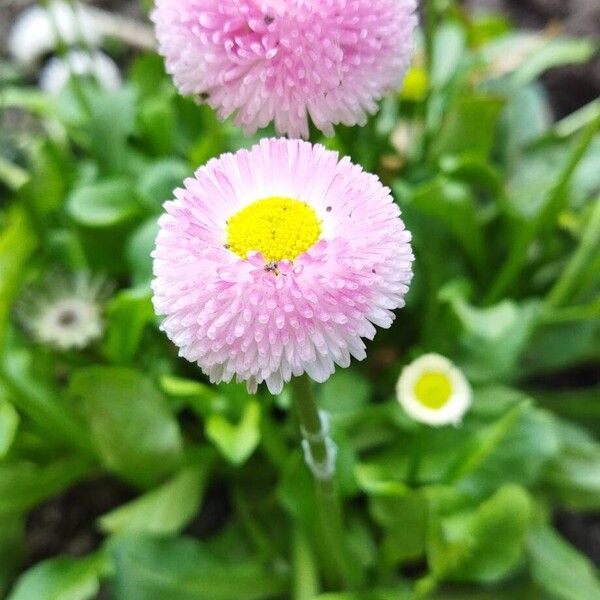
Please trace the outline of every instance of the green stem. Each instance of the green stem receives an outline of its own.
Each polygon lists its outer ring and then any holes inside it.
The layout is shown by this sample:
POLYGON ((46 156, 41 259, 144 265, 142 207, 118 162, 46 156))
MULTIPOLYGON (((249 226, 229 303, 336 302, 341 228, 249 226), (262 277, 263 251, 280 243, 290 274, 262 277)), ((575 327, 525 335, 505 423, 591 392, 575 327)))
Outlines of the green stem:
POLYGON ((425 46, 425 51, 428 69, 431 74, 433 59, 434 40, 436 29, 437 14, 436 5, 436 0, 426 0, 424 7, 424 24, 425 46))
POLYGON ((293 596, 294 600, 314 600, 319 594, 319 587, 316 563, 309 543, 303 531, 298 527, 295 528, 292 543, 292 548, 294 568, 294 589, 293 596))
POLYGON ((323 429, 323 425, 309 379, 306 375, 292 379, 292 394, 302 433, 307 463, 314 476, 319 524, 325 547, 335 563, 340 580, 348 587, 356 587, 359 583, 359 575, 348 556, 345 540, 342 508, 335 480, 335 464, 331 464, 334 445, 327 431, 323 429))
POLYGON ((557 307, 563 304, 575 290, 580 273, 584 270, 592 254, 598 247, 600 236, 600 196, 595 201, 591 215, 585 227, 578 247, 570 261, 550 292, 547 298, 547 305, 550 307, 557 307))
POLYGON ((542 315, 542 323, 546 325, 572 323, 580 321, 595 319, 600 319, 600 297, 588 304, 559 308, 548 308, 542 315))

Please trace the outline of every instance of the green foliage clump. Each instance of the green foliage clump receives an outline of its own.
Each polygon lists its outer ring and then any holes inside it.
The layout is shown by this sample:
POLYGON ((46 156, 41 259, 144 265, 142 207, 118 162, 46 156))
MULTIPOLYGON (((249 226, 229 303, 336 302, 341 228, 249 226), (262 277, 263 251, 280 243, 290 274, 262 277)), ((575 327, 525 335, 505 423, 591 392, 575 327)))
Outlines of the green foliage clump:
POLYGON ((600 344, 600 108, 598 101, 555 123, 538 77, 551 66, 588 60, 595 48, 587 41, 513 33, 502 20, 473 20, 450 8, 428 32, 422 66, 413 67, 403 94, 389 97, 364 129, 340 130, 333 139, 314 138, 375 172, 390 186, 413 235, 416 258, 414 285, 393 329, 379 334, 365 363, 337 373, 318 390, 320 403, 331 413, 346 520, 345 538, 353 558, 353 591, 345 591, 320 533, 312 480, 302 460, 287 392, 274 399, 263 391, 253 398, 237 385, 209 385, 196 367, 183 363, 158 329, 151 302, 152 251, 162 204, 194 168, 220 153, 252 145, 229 123, 220 124, 211 111, 177 95, 155 54, 136 57, 123 88, 107 93, 86 80, 74 81, 55 99, 27 87, 9 86, 0 92, 1 107, 35 116, 39 127, 24 140, 8 140, 0 164, 0 529, 0 586, 10 600, 83 600, 95 597, 102 584, 116 600, 260 600, 265 599, 378 600, 424 597, 443 598, 595 600, 600 597, 596 568, 551 527, 554 509, 600 510, 600 390, 597 379, 600 344), (60 352, 33 342, 13 314, 28 283, 55 268, 101 274, 115 284, 104 306, 104 335, 87 349, 60 352), (22 571, 27 517, 34 508, 78 483, 91 481, 105 473, 128 485, 133 499, 100 516, 95 526, 104 540, 95 552, 83 557, 57 556, 22 571), (402 366, 427 350, 442 353, 459 365, 474 386, 474 404, 462 427, 427 428, 409 421, 394 396, 394 385, 402 366), (219 519, 203 508, 209 497, 225 516, 219 519))

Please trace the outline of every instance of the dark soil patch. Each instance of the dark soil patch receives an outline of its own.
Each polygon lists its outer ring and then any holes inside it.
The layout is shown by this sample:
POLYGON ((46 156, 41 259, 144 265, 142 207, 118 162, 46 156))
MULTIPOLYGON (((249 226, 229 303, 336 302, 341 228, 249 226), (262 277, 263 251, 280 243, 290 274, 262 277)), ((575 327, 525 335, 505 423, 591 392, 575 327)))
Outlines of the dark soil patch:
POLYGON ((101 477, 75 486, 42 504, 31 512, 27 521, 26 532, 26 541, 25 568, 43 560, 62 554, 74 556, 82 556, 94 551, 100 546, 103 538, 95 523, 99 517, 134 497, 135 493, 131 488, 111 477, 101 477))
POLYGON ((584 514, 567 511, 560 511, 555 516, 555 526, 572 544, 585 554, 600 568, 600 518, 598 514, 584 514))
MULTIPOLYGON (((541 29, 553 24, 560 28, 564 33, 575 38, 582 36, 600 38, 600 2, 596 0, 463 0, 465 7, 472 10, 488 12, 500 12, 508 15, 517 26, 526 29, 541 29)), ((555 69, 546 74, 542 80, 548 90, 555 116, 561 118, 600 96, 600 53, 589 64, 555 69)))

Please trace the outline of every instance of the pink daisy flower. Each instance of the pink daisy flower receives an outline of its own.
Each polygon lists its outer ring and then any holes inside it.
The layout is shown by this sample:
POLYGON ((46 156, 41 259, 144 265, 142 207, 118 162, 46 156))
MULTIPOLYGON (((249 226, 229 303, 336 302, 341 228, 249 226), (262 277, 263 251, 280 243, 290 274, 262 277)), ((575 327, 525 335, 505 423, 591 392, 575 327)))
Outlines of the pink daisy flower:
POLYGON ((364 338, 373 339, 377 326, 388 328, 394 319, 393 310, 402 307, 412 275, 411 237, 400 217, 400 210, 378 178, 321 146, 297 140, 267 139, 249 149, 212 160, 174 192, 176 199, 165 204, 166 213, 159 220, 160 229, 154 252, 154 305, 158 314, 166 316, 161 326, 186 359, 197 363, 213 382, 244 380, 251 393, 264 381, 272 393, 277 394, 291 377, 306 373, 319 383, 329 378, 336 365, 348 367, 352 358, 365 359, 364 338))
POLYGON ((156 0, 156 8, 152 14, 161 53, 166 57, 166 65, 181 93, 205 100, 224 119, 235 113, 237 123, 249 135, 274 120, 278 133, 298 137, 308 137, 308 114, 318 129, 333 136, 333 125, 341 123, 348 125, 365 124, 368 113, 375 113, 378 102, 386 92, 399 87, 411 59, 416 5, 414 0, 156 0))

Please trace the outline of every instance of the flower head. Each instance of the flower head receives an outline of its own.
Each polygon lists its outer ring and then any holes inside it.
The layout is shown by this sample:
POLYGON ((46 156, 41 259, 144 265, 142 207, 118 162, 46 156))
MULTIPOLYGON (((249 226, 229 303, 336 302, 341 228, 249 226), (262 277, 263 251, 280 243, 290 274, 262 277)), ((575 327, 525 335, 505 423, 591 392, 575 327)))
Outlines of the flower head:
POLYGON ((426 354, 414 361, 403 369, 397 384, 397 397, 407 414, 415 420, 434 426, 440 426, 460 423, 471 403, 472 392, 468 382, 460 370, 453 365, 447 358, 437 354, 426 354))
POLYGON ((410 62, 413 32, 416 24, 416 0, 201 0, 157 0, 153 15, 160 51, 166 58, 167 69, 181 92, 204 100, 224 118, 236 113, 236 123, 250 134, 274 120, 277 132, 295 137, 308 137, 308 115, 318 128, 328 135, 333 135, 333 125, 342 123, 346 125, 365 124, 367 113, 376 112, 377 102, 388 91, 397 89, 410 62))
POLYGON ((46 6, 35 4, 22 11, 17 17, 9 34, 7 43, 9 52, 21 66, 31 67, 44 55, 57 49, 61 44, 72 45, 80 42, 93 47, 100 43, 102 36, 98 26, 86 7, 78 3, 73 3, 62 0, 51 0, 46 6))
POLYGON ((72 76, 80 77, 87 76, 92 76, 103 89, 110 90, 117 89, 121 83, 121 78, 118 66, 109 56, 99 51, 90 52, 78 50, 72 50, 61 57, 52 57, 45 66, 40 76, 39 85, 45 91, 52 94, 58 94, 68 83, 72 76))
POLYGON ((410 238, 388 189, 375 177, 323 147, 298 140, 268 139, 249 149, 212 160, 184 182, 185 188, 175 190, 175 200, 166 203, 154 252, 154 303, 157 313, 166 316, 161 326, 185 358, 198 364, 213 382, 243 380, 252 392, 264 380, 272 393, 280 392, 284 383, 305 372, 317 381, 325 381, 337 366, 348 367, 352 356, 361 361, 366 356, 363 338, 372 339, 376 331, 374 325, 389 327, 394 318, 393 310, 404 305, 404 298, 412 275, 410 238))
POLYGON ((27 291, 19 307, 19 320, 30 334, 37 342, 49 345, 62 351, 84 348, 100 337, 103 331, 102 308, 101 301, 106 293, 107 287, 103 279, 93 278, 84 272, 71 276, 53 274, 46 277, 41 283, 31 286, 27 291))

